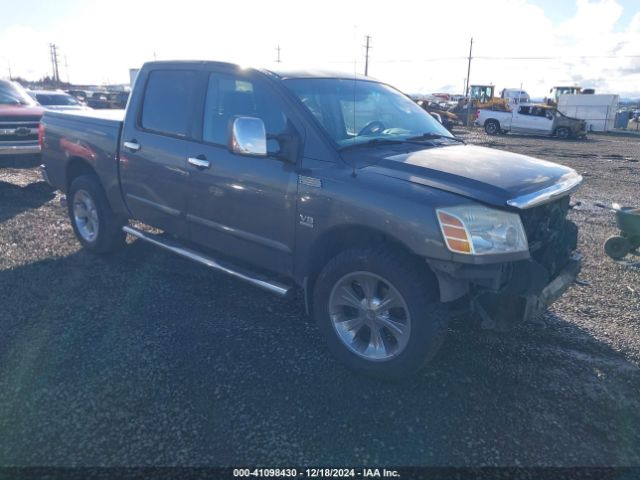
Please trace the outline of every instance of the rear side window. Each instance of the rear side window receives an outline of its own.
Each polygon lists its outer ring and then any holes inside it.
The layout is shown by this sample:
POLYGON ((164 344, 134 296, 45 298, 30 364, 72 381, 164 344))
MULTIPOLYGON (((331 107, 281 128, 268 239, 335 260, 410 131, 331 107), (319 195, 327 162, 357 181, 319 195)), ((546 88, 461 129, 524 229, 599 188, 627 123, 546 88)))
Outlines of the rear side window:
POLYGON ((196 94, 196 72, 183 70, 158 70, 151 73, 147 82, 144 98, 141 122, 143 128, 161 133, 185 137, 189 135, 193 116, 194 99, 196 94))

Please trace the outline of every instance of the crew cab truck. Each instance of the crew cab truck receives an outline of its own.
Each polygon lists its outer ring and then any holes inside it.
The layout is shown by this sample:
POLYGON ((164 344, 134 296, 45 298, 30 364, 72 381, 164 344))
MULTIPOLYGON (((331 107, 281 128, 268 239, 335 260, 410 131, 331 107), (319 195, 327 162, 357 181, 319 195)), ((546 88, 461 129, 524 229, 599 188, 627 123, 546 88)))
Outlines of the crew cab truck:
POLYGON ((477 110, 476 124, 484 127, 486 133, 492 135, 509 132, 525 134, 542 135, 551 135, 563 139, 575 137, 585 137, 587 133, 586 121, 568 117, 553 107, 535 104, 521 104, 514 106, 511 111, 501 111, 485 109, 477 110))
POLYGON ((125 112, 45 112, 43 120, 43 174, 47 182, 66 193, 68 213, 79 243, 92 252, 107 253, 123 246, 127 234, 282 296, 301 288, 308 312, 313 314, 333 353, 350 367, 366 374, 393 379, 416 371, 435 354, 445 335, 451 302, 464 306, 488 328, 504 329, 538 314, 570 286, 580 269, 576 226, 567 219, 569 196, 580 184, 582 177, 570 168, 520 155, 464 144, 397 89, 366 77, 314 71, 276 72, 213 62, 151 62, 141 68, 125 112))

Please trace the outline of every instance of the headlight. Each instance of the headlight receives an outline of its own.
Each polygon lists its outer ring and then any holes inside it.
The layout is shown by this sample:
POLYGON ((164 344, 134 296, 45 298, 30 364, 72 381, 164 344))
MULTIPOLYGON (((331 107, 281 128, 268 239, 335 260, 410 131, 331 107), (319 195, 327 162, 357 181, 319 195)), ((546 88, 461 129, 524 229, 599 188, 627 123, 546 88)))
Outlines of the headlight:
POLYGON ((435 209, 444 239, 449 250, 456 253, 475 255, 522 252, 528 250, 527 238, 520 218, 518 214, 494 209, 478 205, 468 205, 435 209))

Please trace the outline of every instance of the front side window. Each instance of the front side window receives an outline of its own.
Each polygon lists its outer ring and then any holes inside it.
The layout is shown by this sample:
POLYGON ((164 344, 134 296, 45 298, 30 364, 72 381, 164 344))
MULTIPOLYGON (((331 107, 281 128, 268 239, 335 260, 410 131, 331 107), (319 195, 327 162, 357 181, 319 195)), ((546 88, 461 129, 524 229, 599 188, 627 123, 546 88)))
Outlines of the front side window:
POLYGON ((203 121, 203 140, 214 144, 227 145, 229 127, 231 120, 236 116, 247 116, 260 118, 264 122, 267 135, 277 135, 284 132, 287 126, 287 119, 278 102, 274 99, 273 94, 260 84, 235 75, 221 74, 211 74, 209 78, 203 121))
POLYGON ((302 79, 290 79, 283 82, 298 98, 311 113, 334 141, 341 147, 367 142, 375 138, 394 140, 401 140, 413 137, 432 134, 451 137, 448 131, 443 127, 428 113, 402 93, 384 84, 364 80, 306 78, 302 79))
POLYGON ((192 71, 180 70, 159 70, 151 72, 147 83, 144 97, 141 122, 143 128, 157 132, 184 137, 188 136, 193 116, 193 111, 196 88, 196 73, 192 71))

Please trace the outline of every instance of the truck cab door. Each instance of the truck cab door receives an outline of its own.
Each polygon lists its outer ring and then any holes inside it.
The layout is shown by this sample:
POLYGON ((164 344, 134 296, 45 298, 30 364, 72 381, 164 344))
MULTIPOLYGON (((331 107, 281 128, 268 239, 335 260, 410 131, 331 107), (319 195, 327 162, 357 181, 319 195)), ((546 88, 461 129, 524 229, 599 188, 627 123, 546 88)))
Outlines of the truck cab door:
POLYGON ((531 117, 530 110, 530 106, 518 106, 513 113, 512 120, 511 131, 515 133, 530 133, 534 126, 531 117))
POLYGON ((191 133, 198 93, 198 73, 190 70, 168 68, 149 72, 146 78, 139 79, 139 84, 144 86, 144 92, 130 103, 121 140, 119 162, 122 191, 126 203, 133 217, 145 223, 181 237, 187 237, 186 213, 189 178, 186 160, 188 143, 191 133))
POLYGON ((190 238, 193 242, 214 250, 234 259, 278 273, 288 275, 292 274, 298 186, 297 166, 276 156, 280 143, 275 140, 268 141, 270 154, 264 157, 235 154, 229 148, 229 132, 234 118, 241 116, 260 118, 264 122, 268 138, 281 134, 301 135, 302 127, 293 125, 291 114, 273 86, 257 74, 222 68, 208 72, 206 95, 202 111, 198 118, 202 119, 199 140, 190 143, 187 150, 189 190, 187 218, 190 238))

